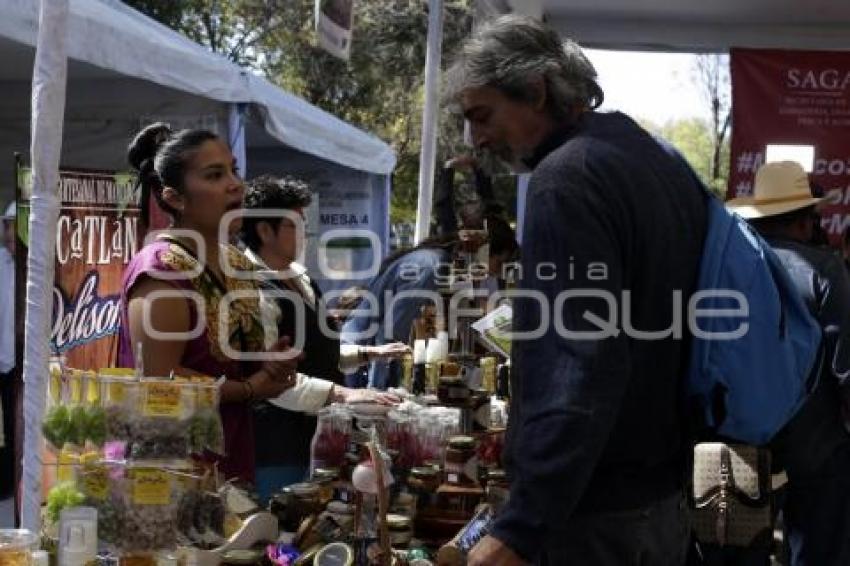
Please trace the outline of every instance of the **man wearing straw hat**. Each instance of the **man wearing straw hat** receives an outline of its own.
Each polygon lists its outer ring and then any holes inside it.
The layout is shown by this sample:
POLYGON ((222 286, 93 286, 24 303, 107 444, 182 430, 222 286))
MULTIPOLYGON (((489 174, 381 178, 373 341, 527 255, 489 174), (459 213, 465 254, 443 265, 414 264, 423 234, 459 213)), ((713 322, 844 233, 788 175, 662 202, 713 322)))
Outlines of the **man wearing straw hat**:
POLYGON ((815 207, 821 199, 813 197, 806 173, 798 163, 785 161, 765 164, 757 171, 753 196, 729 201, 727 207, 747 219, 774 249, 823 329, 824 337, 823 357, 817 384, 807 401, 774 442, 774 455, 789 477, 784 513, 787 539, 791 545, 791 565, 850 565, 850 437, 845 428, 842 416, 842 399, 846 399, 850 387, 850 278, 840 257, 830 249, 809 245, 817 217, 815 207))

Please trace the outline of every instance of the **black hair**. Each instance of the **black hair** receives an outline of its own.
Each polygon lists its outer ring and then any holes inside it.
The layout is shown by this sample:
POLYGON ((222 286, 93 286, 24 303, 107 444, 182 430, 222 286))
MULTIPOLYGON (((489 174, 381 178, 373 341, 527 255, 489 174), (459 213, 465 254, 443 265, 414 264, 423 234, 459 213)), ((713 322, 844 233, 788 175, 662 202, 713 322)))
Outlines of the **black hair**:
POLYGON ((485 217, 490 247, 490 255, 502 255, 506 253, 512 255, 516 253, 519 248, 514 231, 506 220, 502 216, 488 215, 485 217))
POLYGON ((802 220, 813 217, 817 213, 814 205, 808 206, 778 215, 752 219, 748 222, 763 236, 781 236, 793 225, 802 220))
MULTIPOLYGON (((292 210, 296 208, 306 208, 312 201, 312 195, 309 185, 305 182, 292 176, 286 176, 278 178, 270 175, 261 175, 247 183, 243 207, 247 209, 259 210, 268 209, 281 209, 292 210)), ((262 222, 266 222, 277 232, 281 216, 262 217, 244 216, 240 235, 243 242, 254 251, 259 251, 262 244, 256 227, 262 222)))
POLYGON ((149 226, 149 200, 152 193, 159 207, 175 219, 180 214, 163 200, 163 189, 167 186, 182 194, 184 190, 184 181, 187 163, 195 151, 206 141, 219 139, 215 133, 207 130, 182 130, 174 133, 168 124, 158 122, 146 126, 134 137, 127 150, 128 162, 138 175, 136 186, 140 191, 141 219, 145 226, 149 226))

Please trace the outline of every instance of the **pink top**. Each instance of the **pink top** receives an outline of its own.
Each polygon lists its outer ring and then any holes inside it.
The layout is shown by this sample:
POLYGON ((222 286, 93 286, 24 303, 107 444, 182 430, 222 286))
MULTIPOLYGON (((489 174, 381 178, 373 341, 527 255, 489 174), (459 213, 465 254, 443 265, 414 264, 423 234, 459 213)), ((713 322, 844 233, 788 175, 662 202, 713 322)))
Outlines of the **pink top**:
MULTIPOLYGON (((242 381, 258 369, 255 362, 240 361, 229 357, 221 350, 225 340, 219 340, 219 306, 226 292, 238 290, 256 290, 255 282, 225 277, 224 281, 218 281, 208 269, 191 278, 193 268, 197 272, 198 261, 182 246, 167 240, 158 240, 142 248, 126 266, 123 276, 121 298, 121 325, 119 339, 118 367, 134 367, 134 349, 130 340, 128 322, 128 297, 134 285, 144 277, 151 277, 163 280, 176 288, 199 293, 204 298, 206 326, 202 334, 186 342, 180 366, 214 377, 225 376, 229 379, 242 381), (186 272, 186 277, 165 280, 158 276, 158 272, 181 272, 186 272)), ((252 407, 245 403, 222 403, 220 407, 225 437, 225 455, 219 459, 220 468, 227 478, 237 477, 249 481, 254 480, 254 439, 252 407)), ((263 349, 262 323, 259 319, 259 295, 257 291, 256 298, 235 299, 229 306, 227 343, 236 351, 259 351, 263 349)), ((222 246, 221 257, 227 257, 236 270, 250 270, 253 265, 233 246, 222 246)), ((190 312, 190 325, 193 329, 198 319, 196 301, 187 300, 190 312)))

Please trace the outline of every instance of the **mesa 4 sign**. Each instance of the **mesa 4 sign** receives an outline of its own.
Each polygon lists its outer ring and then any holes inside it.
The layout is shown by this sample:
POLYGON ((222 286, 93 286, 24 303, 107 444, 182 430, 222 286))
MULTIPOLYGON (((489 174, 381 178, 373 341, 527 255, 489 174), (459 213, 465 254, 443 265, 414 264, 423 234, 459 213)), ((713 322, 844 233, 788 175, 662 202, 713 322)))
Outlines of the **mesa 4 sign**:
MULTIPOLYGON (((97 369, 113 365, 120 322, 120 292, 123 269, 137 251, 139 208, 133 192, 133 177, 128 174, 64 170, 60 174, 59 188, 61 206, 56 232, 55 279, 53 289, 53 314, 51 330, 51 349, 65 355, 69 366, 84 369, 97 369)), ((20 192, 22 196, 20 221, 27 221, 31 188, 31 177, 28 169, 20 168, 18 174, 20 192)), ((23 243, 28 245, 28 236, 23 243)))
POLYGON ((827 199, 821 211, 822 225, 835 245, 850 224, 850 147, 847 142, 850 137, 850 52, 732 49, 731 54, 732 104, 733 110, 729 197, 751 195, 755 173, 763 161, 767 144, 812 145, 815 149, 815 161, 811 180, 827 199))

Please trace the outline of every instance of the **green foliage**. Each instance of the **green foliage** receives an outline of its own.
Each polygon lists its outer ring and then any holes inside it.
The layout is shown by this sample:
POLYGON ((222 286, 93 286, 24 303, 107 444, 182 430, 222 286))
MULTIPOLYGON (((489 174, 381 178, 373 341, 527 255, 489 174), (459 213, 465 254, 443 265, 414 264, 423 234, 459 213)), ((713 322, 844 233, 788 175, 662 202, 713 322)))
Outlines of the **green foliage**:
POLYGON ((80 492, 72 482, 59 483, 51 489, 47 496, 47 514, 48 520, 52 523, 58 522, 62 510, 66 508, 82 505, 85 499, 84 495, 80 492))
POLYGON ((729 169, 729 142, 728 137, 724 140, 721 150, 721 154, 719 174, 716 178, 712 178, 712 165, 714 146, 710 124, 705 120, 698 118, 686 118, 667 122, 663 127, 646 120, 639 120, 640 124, 649 131, 660 136, 670 142, 679 150, 701 178, 711 190, 721 197, 725 195, 729 169))
MULTIPOLYGON (((160 0, 124 0, 130 5, 237 63, 261 72, 281 87, 383 139, 392 145, 398 155, 398 165, 394 174, 391 215, 393 221, 409 221, 415 218, 418 186, 422 104, 428 21, 427 2, 416 0, 355 0, 354 29, 350 61, 343 61, 328 54, 315 44, 314 21, 314 0, 187 0, 179 3, 160 0)), ((447 61, 469 31, 472 19, 471 0, 456 0, 445 4, 443 60, 447 61)), ((455 119, 445 116, 443 122, 456 122, 441 130, 438 163, 461 147, 461 133, 455 119)))

